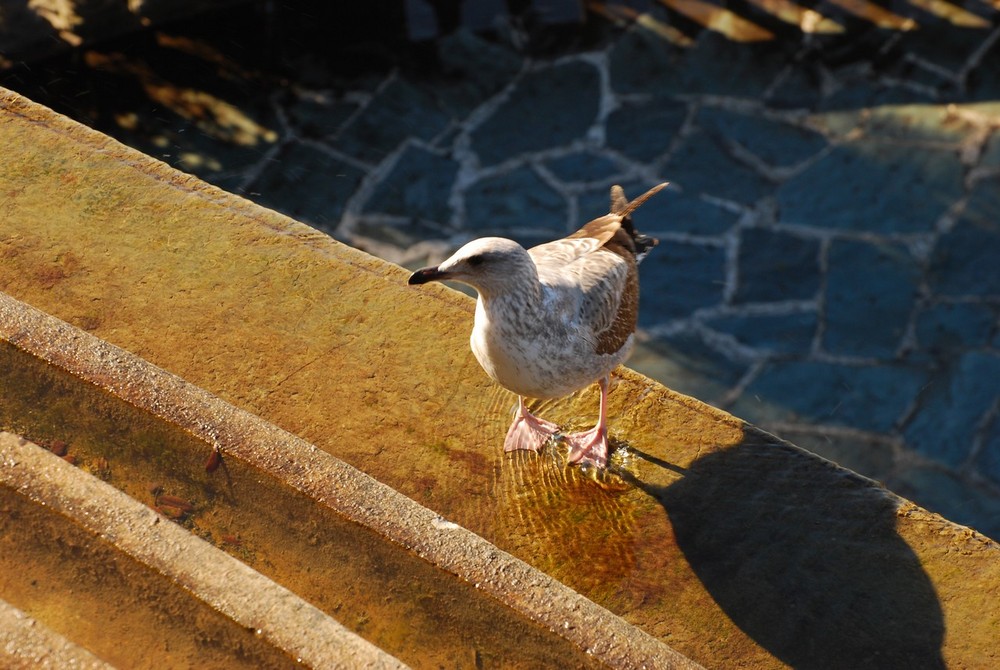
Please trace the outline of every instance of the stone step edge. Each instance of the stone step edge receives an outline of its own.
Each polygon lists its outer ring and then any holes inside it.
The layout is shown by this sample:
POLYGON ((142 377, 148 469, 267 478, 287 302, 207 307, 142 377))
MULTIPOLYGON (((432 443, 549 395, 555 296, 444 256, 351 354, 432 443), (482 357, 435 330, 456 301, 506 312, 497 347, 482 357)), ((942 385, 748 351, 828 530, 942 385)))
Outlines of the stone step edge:
POLYGON ((266 641, 308 667, 319 668, 350 667, 383 668, 407 668, 402 662, 342 626, 339 622, 284 587, 178 525, 163 519, 158 513, 119 490, 22 437, 8 432, 0 432, 0 483, 30 500, 57 512, 125 554, 156 571, 242 627, 253 630, 266 641))
POLYGON ((0 336, 20 349, 77 376, 219 448, 227 458, 237 458, 273 476, 282 483, 415 554, 439 568, 471 584, 528 619, 563 638, 611 667, 689 669, 702 667, 649 634, 469 530, 444 520, 436 513, 291 433, 231 404, 129 352, 0 292, 0 336))
MULTIPOLYGON (((61 670, 68 668, 83 670, 109 670, 113 668, 86 649, 66 638, 4 600, 0 599, 0 666, 12 670, 61 670)), ((9 435, 0 433, 0 452, 9 435)))

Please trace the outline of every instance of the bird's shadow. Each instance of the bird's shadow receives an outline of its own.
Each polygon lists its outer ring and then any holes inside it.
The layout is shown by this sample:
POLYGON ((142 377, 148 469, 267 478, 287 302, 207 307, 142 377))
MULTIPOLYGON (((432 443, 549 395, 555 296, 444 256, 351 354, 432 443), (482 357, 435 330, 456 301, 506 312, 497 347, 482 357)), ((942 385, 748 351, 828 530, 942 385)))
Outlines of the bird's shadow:
POLYGON ((871 481, 750 428, 740 444, 701 456, 684 469, 633 449, 631 453, 647 462, 635 475, 623 471, 622 477, 654 498, 664 508, 681 551, 711 596, 730 619, 771 654, 794 668, 945 668, 941 652, 944 630, 943 614, 932 584, 915 553, 896 531, 897 500, 871 481), (675 473, 673 483, 656 486, 649 481, 664 481, 648 468, 666 468, 675 473))

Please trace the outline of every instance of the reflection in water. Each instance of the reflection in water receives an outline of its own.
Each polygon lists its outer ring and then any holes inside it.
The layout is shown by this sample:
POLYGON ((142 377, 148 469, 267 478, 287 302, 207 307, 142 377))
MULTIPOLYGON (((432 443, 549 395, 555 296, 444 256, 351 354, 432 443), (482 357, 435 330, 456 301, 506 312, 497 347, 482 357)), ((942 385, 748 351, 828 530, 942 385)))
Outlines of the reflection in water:
MULTIPOLYGON (((495 488, 497 503, 497 532, 514 555, 534 557, 533 563, 541 569, 569 583, 592 598, 596 592, 607 597, 606 587, 629 575, 635 568, 636 517, 634 488, 618 475, 605 471, 567 465, 566 446, 550 443, 538 454, 520 451, 504 455, 495 488)), ((620 450, 616 450, 613 462, 620 461, 620 450)))

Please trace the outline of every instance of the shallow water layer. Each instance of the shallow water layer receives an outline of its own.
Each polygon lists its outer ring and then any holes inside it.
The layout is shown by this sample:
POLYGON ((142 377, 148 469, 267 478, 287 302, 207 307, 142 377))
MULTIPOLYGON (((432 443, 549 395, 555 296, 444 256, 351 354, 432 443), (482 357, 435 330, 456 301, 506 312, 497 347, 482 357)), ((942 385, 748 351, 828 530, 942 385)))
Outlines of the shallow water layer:
MULTIPOLYGON (((414 667, 599 667, 595 661, 576 648, 431 565, 272 479, 269 475, 228 457, 214 473, 205 472, 212 446, 4 342, 0 344, 0 427, 23 435, 59 454, 138 500, 155 507, 190 530, 305 598, 352 630, 414 667)), ((59 580, 35 580, 46 596, 35 601, 58 603, 41 611, 13 597, 11 601, 58 630, 49 618, 61 619, 61 608, 70 607, 74 592, 59 580)), ((91 570, 71 557, 57 560, 55 569, 91 570)), ((157 622, 157 629, 170 628, 170 619, 157 622)), ((127 604, 142 595, 119 599, 127 604)))

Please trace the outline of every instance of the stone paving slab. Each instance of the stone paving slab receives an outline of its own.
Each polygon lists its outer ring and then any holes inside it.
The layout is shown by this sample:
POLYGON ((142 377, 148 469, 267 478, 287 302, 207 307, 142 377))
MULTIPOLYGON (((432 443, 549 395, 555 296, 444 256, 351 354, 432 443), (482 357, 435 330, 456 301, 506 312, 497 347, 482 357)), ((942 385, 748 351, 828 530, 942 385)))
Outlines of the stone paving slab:
MULTIPOLYGON (((637 225, 664 241, 643 266, 642 342, 634 360, 664 382, 771 428, 813 433, 817 450, 845 429, 864 432, 862 444, 892 442, 901 448, 889 462, 856 453, 849 460, 881 465, 864 472, 958 520, 1000 537, 1000 478, 982 464, 994 462, 1000 385, 992 375, 1000 352, 1000 231, 997 226, 1000 188, 1000 29, 993 5, 968 1, 959 7, 825 3, 814 11, 842 31, 811 33, 761 10, 742 14, 777 37, 748 43, 721 20, 705 28, 677 8, 647 2, 641 15, 602 5, 603 16, 620 19, 619 29, 593 17, 577 41, 552 45, 548 35, 511 24, 491 37, 460 32, 431 43, 428 52, 398 46, 389 66, 344 74, 336 50, 321 51, 332 74, 314 66, 319 57, 282 44, 268 63, 190 26, 176 29, 180 39, 95 47, 82 65, 53 65, 48 75, 8 72, 0 83, 49 102, 184 169, 316 225, 349 243, 411 267, 440 258, 472 236, 501 233, 531 245, 558 236, 606 210, 607 186, 620 181, 631 192, 668 179, 675 189, 642 210, 637 225), (117 109, 73 107, 75 68, 83 69, 108 107, 114 99, 143 123, 117 109), (216 71, 178 77, 177 62, 206 57, 194 45, 208 43, 216 71), (234 154, 231 126, 263 128, 234 154), (171 85, 214 93, 214 97, 164 96, 171 85), (962 499, 939 496, 934 489, 958 481, 962 499), (770 330, 787 328, 787 345, 776 345, 770 330), (109 58, 120 48, 134 63, 109 58), (984 393, 969 403, 954 393, 984 393)), ((252 24, 233 19, 242 44, 266 38, 252 24)))

